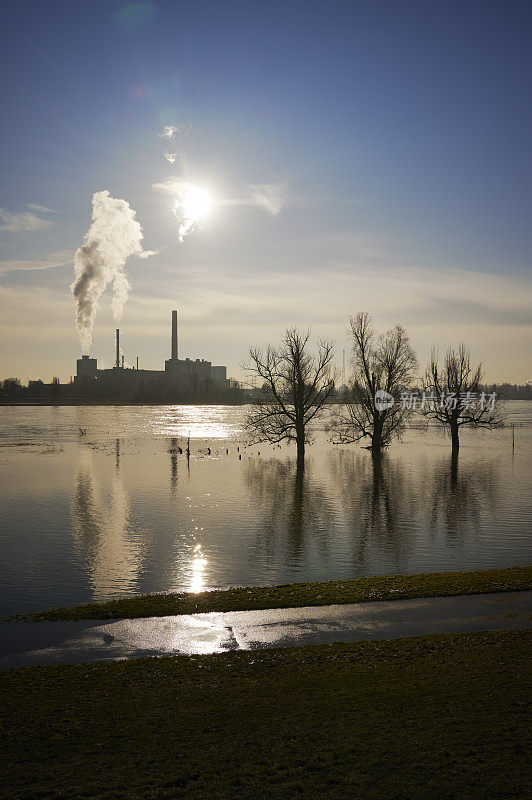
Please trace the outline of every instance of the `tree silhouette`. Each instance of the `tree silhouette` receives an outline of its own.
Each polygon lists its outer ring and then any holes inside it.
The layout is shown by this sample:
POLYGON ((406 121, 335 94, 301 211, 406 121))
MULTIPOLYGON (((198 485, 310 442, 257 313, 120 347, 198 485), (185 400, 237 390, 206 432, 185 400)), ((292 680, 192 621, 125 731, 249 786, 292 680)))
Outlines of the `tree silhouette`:
POLYGON ((333 414, 330 425, 335 443, 352 443, 368 438, 370 443, 369 449, 375 454, 381 453, 395 437, 400 435, 410 412, 406 405, 398 402, 400 393, 408 387, 414 376, 417 361, 406 331, 399 324, 381 336, 376 335, 371 318, 365 311, 350 319, 349 331, 352 342, 352 365, 354 372, 347 403, 333 414), (378 396, 379 392, 392 396, 393 400, 388 407, 383 407, 378 396))
POLYGON ((4 397, 11 398, 16 397, 21 395, 23 391, 23 387, 19 378, 5 378, 1 385, 2 387, 2 393, 4 397))
POLYGON ((470 365, 470 353, 462 342, 456 350, 451 346, 446 353, 442 369, 440 370, 435 349, 432 349, 431 359, 426 371, 423 383, 424 394, 420 411, 426 416, 437 421, 450 432, 453 452, 459 450, 459 430, 461 426, 492 428, 501 426, 503 421, 500 403, 497 399, 495 392, 489 393, 482 389, 482 364, 473 369, 470 365))
POLYGON ((248 372, 261 378, 264 382, 262 399, 255 402, 247 417, 246 427, 252 441, 277 443, 285 440, 296 441, 298 465, 302 466, 304 462, 305 444, 309 439, 309 425, 319 414, 334 388, 334 377, 332 369, 332 342, 319 340, 317 355, 313 356, 309 351, 310 330, 303 334, 295 328, 288 328, 280 345, 276 347, 269 345, 264 352, 261 348, 250 348, 249 363, 243 365, 248 372))

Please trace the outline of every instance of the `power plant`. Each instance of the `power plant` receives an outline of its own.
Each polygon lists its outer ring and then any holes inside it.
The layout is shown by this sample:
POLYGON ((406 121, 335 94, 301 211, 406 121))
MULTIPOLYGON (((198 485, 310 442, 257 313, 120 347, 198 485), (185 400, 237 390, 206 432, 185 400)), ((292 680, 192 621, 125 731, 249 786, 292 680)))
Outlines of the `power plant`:
POLYGON ((125 365, 125 360, 120 348, 120 331, 116 328, 116 354, 115 365, 108 369, 98 369, 97 359, 84 354, 77 362, 77 369, 74 384, 80 390, 96 386, 110 396, 117 396, 151 390, 158 388, 162 390, 170 388, 178 392, 199 391, 213 385, 222 389, 228 387, 227 372, 226 366, 213 366, 211 362, 203 359, 178 359, 178 325, 177 310, 173 310, 171 326, 171 357, 165 361, 165 370, 138 369, 138 360, 136 368, 125 365))

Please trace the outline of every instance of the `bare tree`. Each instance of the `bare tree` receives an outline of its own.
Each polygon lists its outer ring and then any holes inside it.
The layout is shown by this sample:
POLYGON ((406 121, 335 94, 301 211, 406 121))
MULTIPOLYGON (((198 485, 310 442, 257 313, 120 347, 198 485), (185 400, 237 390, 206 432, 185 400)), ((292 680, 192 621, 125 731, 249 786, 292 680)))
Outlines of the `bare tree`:
POLYGON ((22 394, 23 388, 21 382, 19 378, 7 378, 2 382, 0 382, 1 387, 2 391, 2 395, 8 398, 16 397, 22 394))
POLYGON ((350 319, 349 331, 352 342, 352 365, 354 372, 349 393, 349 401, 333 415, 330 425, 335 443, 352 443, 368 438, 372 454, 380 454, 394 438, 400 435, 410 412, 405 404, 399 402, 399 395, 409 387, 417 366, 417 361, 406 331, 399 324, 381 336, 376 335, 371 318, 367 313, 362 312, 350 319))
POLYGON ((288 328, 285 333, 279 346, 268 346, 264 352, 262 348, 250 348, 249 362, 243 366, 249 372, 260 377, 264 382, 263 390, 264 398, 255 403, 247 418, 247 429, 253 441, 277 443, 284 440, 295 441, 297 448, 297 460, 299 467, 304 464, 305 443, 309 441, 309 425, 319 414, 334 388, 334 377, 332 369, 332 343, 321 339, 318 343, 318 350, 315 356, 309 352, 310 330, 303 334, 295 328, 288 328))
POLYGON ((423 383, 423 394, 421 412, 428 417, 434 419, 450 430, 453 452, 459 452, 459 430, 461 426, 492 428, 501 426, 503 422, 501 407, 493 390, 490 394, 482 389, 482 364, 473 369, 470 365, 470 353, 462 342, 457 349, 450 347, 446 353, 442 369, 440 370, 435 349, 432 349, 431 359, 426 371, 423 383))

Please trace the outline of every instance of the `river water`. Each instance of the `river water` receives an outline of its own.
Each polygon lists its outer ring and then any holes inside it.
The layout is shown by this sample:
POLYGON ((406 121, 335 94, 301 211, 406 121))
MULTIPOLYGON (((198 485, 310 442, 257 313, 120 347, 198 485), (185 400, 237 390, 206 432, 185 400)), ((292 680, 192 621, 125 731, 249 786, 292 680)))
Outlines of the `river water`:
POLYGON ((463 431, 458 462, 452 462, 449 439, 435 429, 410 429, 377 464, 360 445, 335 446, 319 430, 308 453, 304 475, 296 473, 293 446, 244 445, 243 408, 222 406, 4 407, 0 409, 0 615, 151 592, 192 591, 236 585, 258 585, 399 573, 500 567, 529 563, 532 528, 532 403, 517 401, 506 403, 507 421, 516 423, 514 451, 511 427, 489 432, 463 431), (190 434, 191 457, 186 459, 186 439, 190 434))

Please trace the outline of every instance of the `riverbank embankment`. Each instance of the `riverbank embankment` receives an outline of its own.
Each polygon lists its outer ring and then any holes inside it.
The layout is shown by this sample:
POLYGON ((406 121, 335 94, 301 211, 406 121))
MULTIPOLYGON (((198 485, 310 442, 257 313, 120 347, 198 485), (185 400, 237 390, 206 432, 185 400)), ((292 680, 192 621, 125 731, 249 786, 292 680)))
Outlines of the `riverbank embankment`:
POLYGON ((100 619, 125 619, 186 614, 334 605, 389 600, 476 594, 481 593, 518 591, 532 589, 532 566, 518 566, 500 569, 430 573, 407 575, 376 576, 346 580, 297 583, 275 586, 251 587, 235 587, 198 593, 184 592, 153 594, 51 609, 25 615, 11 616, 12 620, 42 621, 100 619))

